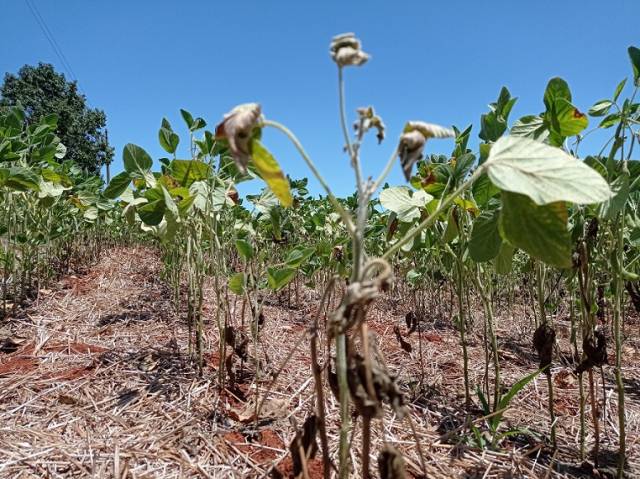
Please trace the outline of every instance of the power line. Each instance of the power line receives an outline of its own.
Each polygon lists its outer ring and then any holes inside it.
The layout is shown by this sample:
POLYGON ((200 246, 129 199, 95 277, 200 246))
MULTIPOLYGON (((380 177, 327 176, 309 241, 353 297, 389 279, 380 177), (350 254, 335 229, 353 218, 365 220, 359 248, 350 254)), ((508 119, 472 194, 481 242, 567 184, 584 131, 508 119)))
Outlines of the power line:
POLYGON ((77 77, 70 64, 56 40, 53 34, 46 24, 46 22, 38 10, 35 4, 30 0, 25 0, 25 2, 29 8, 34 18, 38 24, 42 32, 57 56, 61 64, 71 79, 77 82, 77 77))

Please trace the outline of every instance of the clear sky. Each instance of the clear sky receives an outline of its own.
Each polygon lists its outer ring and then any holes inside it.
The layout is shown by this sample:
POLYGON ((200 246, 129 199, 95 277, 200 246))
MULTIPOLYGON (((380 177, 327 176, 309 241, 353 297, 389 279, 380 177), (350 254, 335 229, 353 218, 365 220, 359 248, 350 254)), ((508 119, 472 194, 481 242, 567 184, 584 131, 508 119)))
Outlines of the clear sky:
MULTIPOLYGON (((549 78, 560 75, 570 83, 576 106, 585 111, 597 100, 610 97, 617 83, 631 72, 626 50, 629 45, 640 46, 640 0, 432 1, 291 1, 33 0, 64 54, 91 105, 106 110, 110 141, 116 149, 114 173, 122 169, 122 147, 131 141, 145 148, 156 159, 163 156, 156 135, 164 115, 187 142, 178 109, 183 108, 205 118, 212 128, 233 105, 251 101, 260 102, 267 117, 283 122, 295 131, 338 195, 353 192, 353 176, 343 151, 338 119, 336 68, 327 54, 331 36, 347 31, 356 32, 372 59, 366 66, 347 70, 347 98, 350 115, 358 106, 373 105, 388 126, 388 139, 378 148, 373 134, 364 152, 365 171, 375 176, 391 153, 405 120, 420 120, 463 127, 473 122, 476 139, 480 117, 504 84, 519 98, 510 119, 542 111, 542 94, 549 78)), ((51 62, 61 73, 65 71, 24 0, 0 1, 0 73, 17 71, 24 63, 51 62)), ((286 142, 276 132, 265 134, 265 142, 278 158, 284 170, 294 177, 310 176, 305 166, 286 142)), ((427 152, 450 152, 451 140, 428 143, 427 152)), ((393 184, 404 183, 398 165, 389 180, 393 184)))

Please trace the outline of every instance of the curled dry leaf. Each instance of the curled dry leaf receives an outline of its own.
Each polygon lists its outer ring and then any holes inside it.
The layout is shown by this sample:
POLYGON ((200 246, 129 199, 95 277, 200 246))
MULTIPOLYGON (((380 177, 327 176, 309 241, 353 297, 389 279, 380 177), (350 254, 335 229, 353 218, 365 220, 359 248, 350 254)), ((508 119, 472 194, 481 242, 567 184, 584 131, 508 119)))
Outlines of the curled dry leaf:
POLYGON ((431 138, 446 138, 455 137, 455 132, 448 128, 433 124, 420 121, 410 121, 406 124, 400 139, 398 150, 401 164, 406 180, 410 181, 413 165, 422 158, 422 153, 427 140, 431 138))
POLYGON ((216 138, 228 140, 230 150, 238 168, 243 174, 247 174, 247 167, 251 154, 250 144, 253 131, 257 126, 261 116, 261 108, 259 104, 255 103, 248 103, 237 106, 228 113, 224 115, 223 120, 216 128, 216 138))
POLYGON ((602 329, 596 328, 592 335, 587 335, 583 340, 583 349, 584 359, 578 366, 575 372, 579 374, 590 369, 595 366, 601 366, 607 364, 608 358, 606 347, 606 337, 604 332, 602 329))
POLYGON ((356 134, 363 135, 369 130, 373 128, 377 130, 376 137, 379 144, 385 139, 385 124, 379 116, 375 114, 374 108, 370 106, 365 108, 363 107, 357 109, 359 120, 355 122, 354 127, 356 134))
POLYGON ((330 47, 330 53, 332 58, 339 67, 350 66, 360 66, 367 62, 370 57, 369 55, 361 50, 361 43, 355 36, 353 33, 345 33, 333 37, 330 47))
POLYGON ((229 416, 236 421, 243 423, 248 423, 256 420, 277 419, 285 416, 287 413, 289 402, 283 399, 267 399, 262 404, 259 413, 259 417, 256 417, 256 405, 254 401, 248 402, 243 409, 231 409, 229 412, 229 416))
POLYGON ((554 329, 550 327, 547 323, 544 323, 539 326, 534 333, 533 339, 533 343, 539 357, 539 366, 541 370, 545 368, 545 374, 549 375, 552 362, 553 349, 555 342, 556 333, 554 329))

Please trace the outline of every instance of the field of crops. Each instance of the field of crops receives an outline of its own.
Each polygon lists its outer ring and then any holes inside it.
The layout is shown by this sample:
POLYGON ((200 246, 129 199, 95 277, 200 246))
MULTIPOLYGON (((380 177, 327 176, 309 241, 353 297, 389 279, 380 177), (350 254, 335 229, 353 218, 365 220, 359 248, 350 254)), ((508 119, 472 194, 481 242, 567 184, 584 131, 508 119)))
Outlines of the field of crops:
POLYGON ((241 104, 223 116, 206 120, 181 109, 181 126, 162 118, 157 140, 167 156, 156 159, 132 142, 122 149, 123 171, 107 181, 77 166, 59 136, 61 119, 52 113, 33 123, 20 103, 0 110, 0 477, 183 477, 366 478, 639 477, 640 469, 640 161, 634 160, 640 150, 640 49, 629 47, 629 76, 584 113, 574 105, 569 84, 557 76, 541 87, 540 114, 509 118, 516 100, 504 86, 477 125, 447 128, 418 119, 407 121, 399 138, 386 138, 385 123, 372 106, 348 106, 345 95, 350 76, 365 75, 370 57, 354 34, 334 36, 329 47, 336 73, 344 171, 354 175, 356 189, 352 197, 337 197, 322 165, 312 159, 292 129, 275 120, 257 103, 241 104), (323 192, 310 195, 308 180, 288 177, 287 164, 271 154, 266 130, 289 141, 323 192), (379 143, 389 154, 386 165, 362 157, 365 142, 379 143), (583 153, 583 140, 594 132, 607 136, 599 152, 583 153), (390 171, 400 165, 407 183, 394 186, 387 183, 390 171), (237 186, 244 181, 262 185, 259 193, 240 196, 237 186), (434 155, 447 137, 453 151, 434 155), (469 147, 473 134, 481 138, 477 150, 469 147), (191 158, 177 156, 186 143, 191 158))

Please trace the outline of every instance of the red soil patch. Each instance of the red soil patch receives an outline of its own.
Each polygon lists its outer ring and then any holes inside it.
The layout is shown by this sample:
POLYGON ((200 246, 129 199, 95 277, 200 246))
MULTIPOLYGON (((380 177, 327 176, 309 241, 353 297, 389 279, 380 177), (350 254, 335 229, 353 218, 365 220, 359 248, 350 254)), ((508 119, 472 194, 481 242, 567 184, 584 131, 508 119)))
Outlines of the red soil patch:
MULTIPOLYGON (((322 479, 324 470, 322 459, 316 458, 308 461, 307 466, 308 477, 311 479, 322 479)), ((291 457, 287 457, 279 464, 277 468, 282 475, 286 478, 294 478, 293 471, 293 463, 291 457)))
POLYGON ((23 373, 31 371, 37 369, 39 365, 39 361, 35 357, 21 356, 15 356, 0 365, 0 376, 5 375, 19 373, 23 373))
POLYGON ((276 459, 279 455, 279 451, 267 448, 283 449, 284 445, 282 441, 272 429, 265 429, 259 432, 259 436, 258 443, 254 445, 246 440, 244 436, 238 432, 228 432, 223 435, 224 439, 240 451, 250 457, 252 461, 260 465, 267 463, 276 459))

